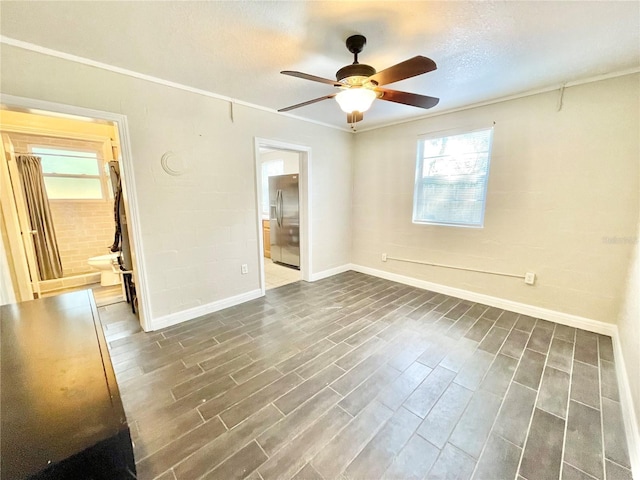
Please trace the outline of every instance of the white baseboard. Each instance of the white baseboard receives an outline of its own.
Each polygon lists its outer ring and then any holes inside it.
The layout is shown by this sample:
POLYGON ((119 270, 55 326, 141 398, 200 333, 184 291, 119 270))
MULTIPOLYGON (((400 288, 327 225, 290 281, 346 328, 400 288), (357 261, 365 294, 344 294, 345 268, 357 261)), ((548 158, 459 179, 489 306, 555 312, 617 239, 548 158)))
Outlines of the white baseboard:
POLYGON ((369 267, 353 264, 349 268, 355 271, 404 284, 503 309, 569 326, 613 337, 616 374, 618 381, 621 407, 623 415, 631 465, 634 478, 640 480, 640 433, 627 373, 619 339, 617 326, 613 324, 513 301, 422 280, 369 267))
POLYGON ((621 344, 617 334, 613 338, 615 365, 619 391, 621 408, 622 409, 628 448, 633 478, 640 480, 640 425, 635 412, 633 399, 630 385, 628 379, 629 378, 622 352, 621 344))
POLYGON ((342 273, 346 272, 353 269, 353 265, 349 264, 345 264, 334 268, 315 273, 310 276, 310 281, 313 282, 336 275, 342 273))
POLYGON ((213 302, 208 304, 202 305, 178 312, 177 312, 157 318, 151 320, 151 330, 157 330, 181 323, 214 312, 240 304, 264 296, 259 288, 251 291, 238 295, 213 302))
POLYGON ((596 320, 565 313, 488 295, 448 286, 364 266, 352 264, 351 270, 404 284, 467 300, 518 313, 597 333, 613 337, 617 335, 617 329, 616 325, 596 320))

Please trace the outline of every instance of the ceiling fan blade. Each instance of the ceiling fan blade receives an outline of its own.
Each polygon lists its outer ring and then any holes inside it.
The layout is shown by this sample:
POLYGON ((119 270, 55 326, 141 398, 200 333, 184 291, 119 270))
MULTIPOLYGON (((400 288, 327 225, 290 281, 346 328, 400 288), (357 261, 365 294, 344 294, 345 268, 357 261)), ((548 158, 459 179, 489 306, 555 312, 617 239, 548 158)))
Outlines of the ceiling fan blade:
POLYGON ((435 62, 429 58, 422 56, 416 56, 379 72, 369 77, 369 80, 373 80, 379 85, 385 85, 426 73, 437 69, 435 62))
POLYGON ((439 102, 439 98, 417 94, 381 88, 377 87, 375 91, 382 93, 382 96, 378 97, 382 100, 413 106, 426 109, 436 106, 439 102))
POLYGON ((318 82, 328 84, 337 87, 342 87, 347 86, 339 82, 308 74, 300 72, 294 71, 282 71, 279 73, 286 75, 318 82))
POLYGON ((362 120, 363 120, 363 113, 355 111, 351 113, 347 113, 347 123, 352 124, 353 124, 362 120))
POLYGON ((284 108, 278 110, 278 112, 284 112, 292 110, 301 107, 315 103, 328 99, 335 97, 338 93, 333 93, 335 94, 332 94, 321 97, 304 102, 297 104, 284 108))

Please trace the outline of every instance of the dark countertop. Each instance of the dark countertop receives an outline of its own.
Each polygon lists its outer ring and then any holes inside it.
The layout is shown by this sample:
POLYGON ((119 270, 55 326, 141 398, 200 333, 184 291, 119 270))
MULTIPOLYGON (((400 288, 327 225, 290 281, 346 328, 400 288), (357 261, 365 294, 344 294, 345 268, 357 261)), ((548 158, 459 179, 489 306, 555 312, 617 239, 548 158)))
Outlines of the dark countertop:
POLYGON ((3 479, 19 479, 35 474, 127 429, 128 428, 106 343, 91 291, 87 290, 0 307, 0 344, 1 352, 0 375, 1 403, 1 470, 3 479))

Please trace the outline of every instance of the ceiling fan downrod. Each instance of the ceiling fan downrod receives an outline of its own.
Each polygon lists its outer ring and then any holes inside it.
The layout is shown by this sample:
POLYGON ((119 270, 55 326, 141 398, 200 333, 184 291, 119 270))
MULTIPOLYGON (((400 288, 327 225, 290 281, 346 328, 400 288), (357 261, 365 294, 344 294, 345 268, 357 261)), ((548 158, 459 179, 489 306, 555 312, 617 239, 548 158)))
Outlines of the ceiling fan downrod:
POLYGON ((353 64, 345 66, 336 72, 336 80, 341 81, 347 79, 347 84, 360 86, 363 82, 363 80, 375 74, 376 70, 372 66, 358 63, 358 55, 363 49, 366 44, 366 38, 362 35, 354 35, 347 38, 346 43, 347 49, 354 54, 354 60, 353 64), (352 81, 348 81, 350 77, 353 77, 352 81))

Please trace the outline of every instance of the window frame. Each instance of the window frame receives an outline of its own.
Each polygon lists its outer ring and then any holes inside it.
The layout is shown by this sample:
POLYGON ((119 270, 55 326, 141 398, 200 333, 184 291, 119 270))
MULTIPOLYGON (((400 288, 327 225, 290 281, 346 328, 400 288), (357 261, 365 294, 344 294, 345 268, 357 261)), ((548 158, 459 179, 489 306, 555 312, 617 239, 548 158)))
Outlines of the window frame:
POLYGON ((412 218, 412 223, 418 225, 429 225, 480 229, 484 228, 484 224, 486 209, 487 192, 490 173, 494 131, 494 125, 488 126, 478 126, 466 128, 458 128, 428 133, 419 136, 417 142, 417 156, 415 166, 412 218), (424 144, 426 140, 456 136, 474 133, 480 131, 489 131, 489 137, 488 154, 486 172, 484 176, 484 183, 481 200, 482 204, 480 222, 477 224, 454 222, 438 222, 422 220, 417 218, 417 211, 419 191, 420 186, 425 177, 421 176, 424 166, 424 144))
MULTIPOLYGON (((70 146, 47 145, 35 143, 29 143, 28 150, 32 155, 41 157, 46 154, 34 152, 34 149, 43 149, 61 152, 60 157, 70 152, 74 152, 95 155, 99 174, 95 175, 84 174, 48 173, 43 172, 43 177, 60 178, 85 179, 98 179, 100 183, 101 198, 47 198, 52 202, 103 202, 111 200, 108 189, 109 184, 105 170, 105 162, 102 156, 101 150, 97 147, 95 150, 86 148, 78 148, 70 146)), ((82 158, 82 155, 77 156, 82 158)))

